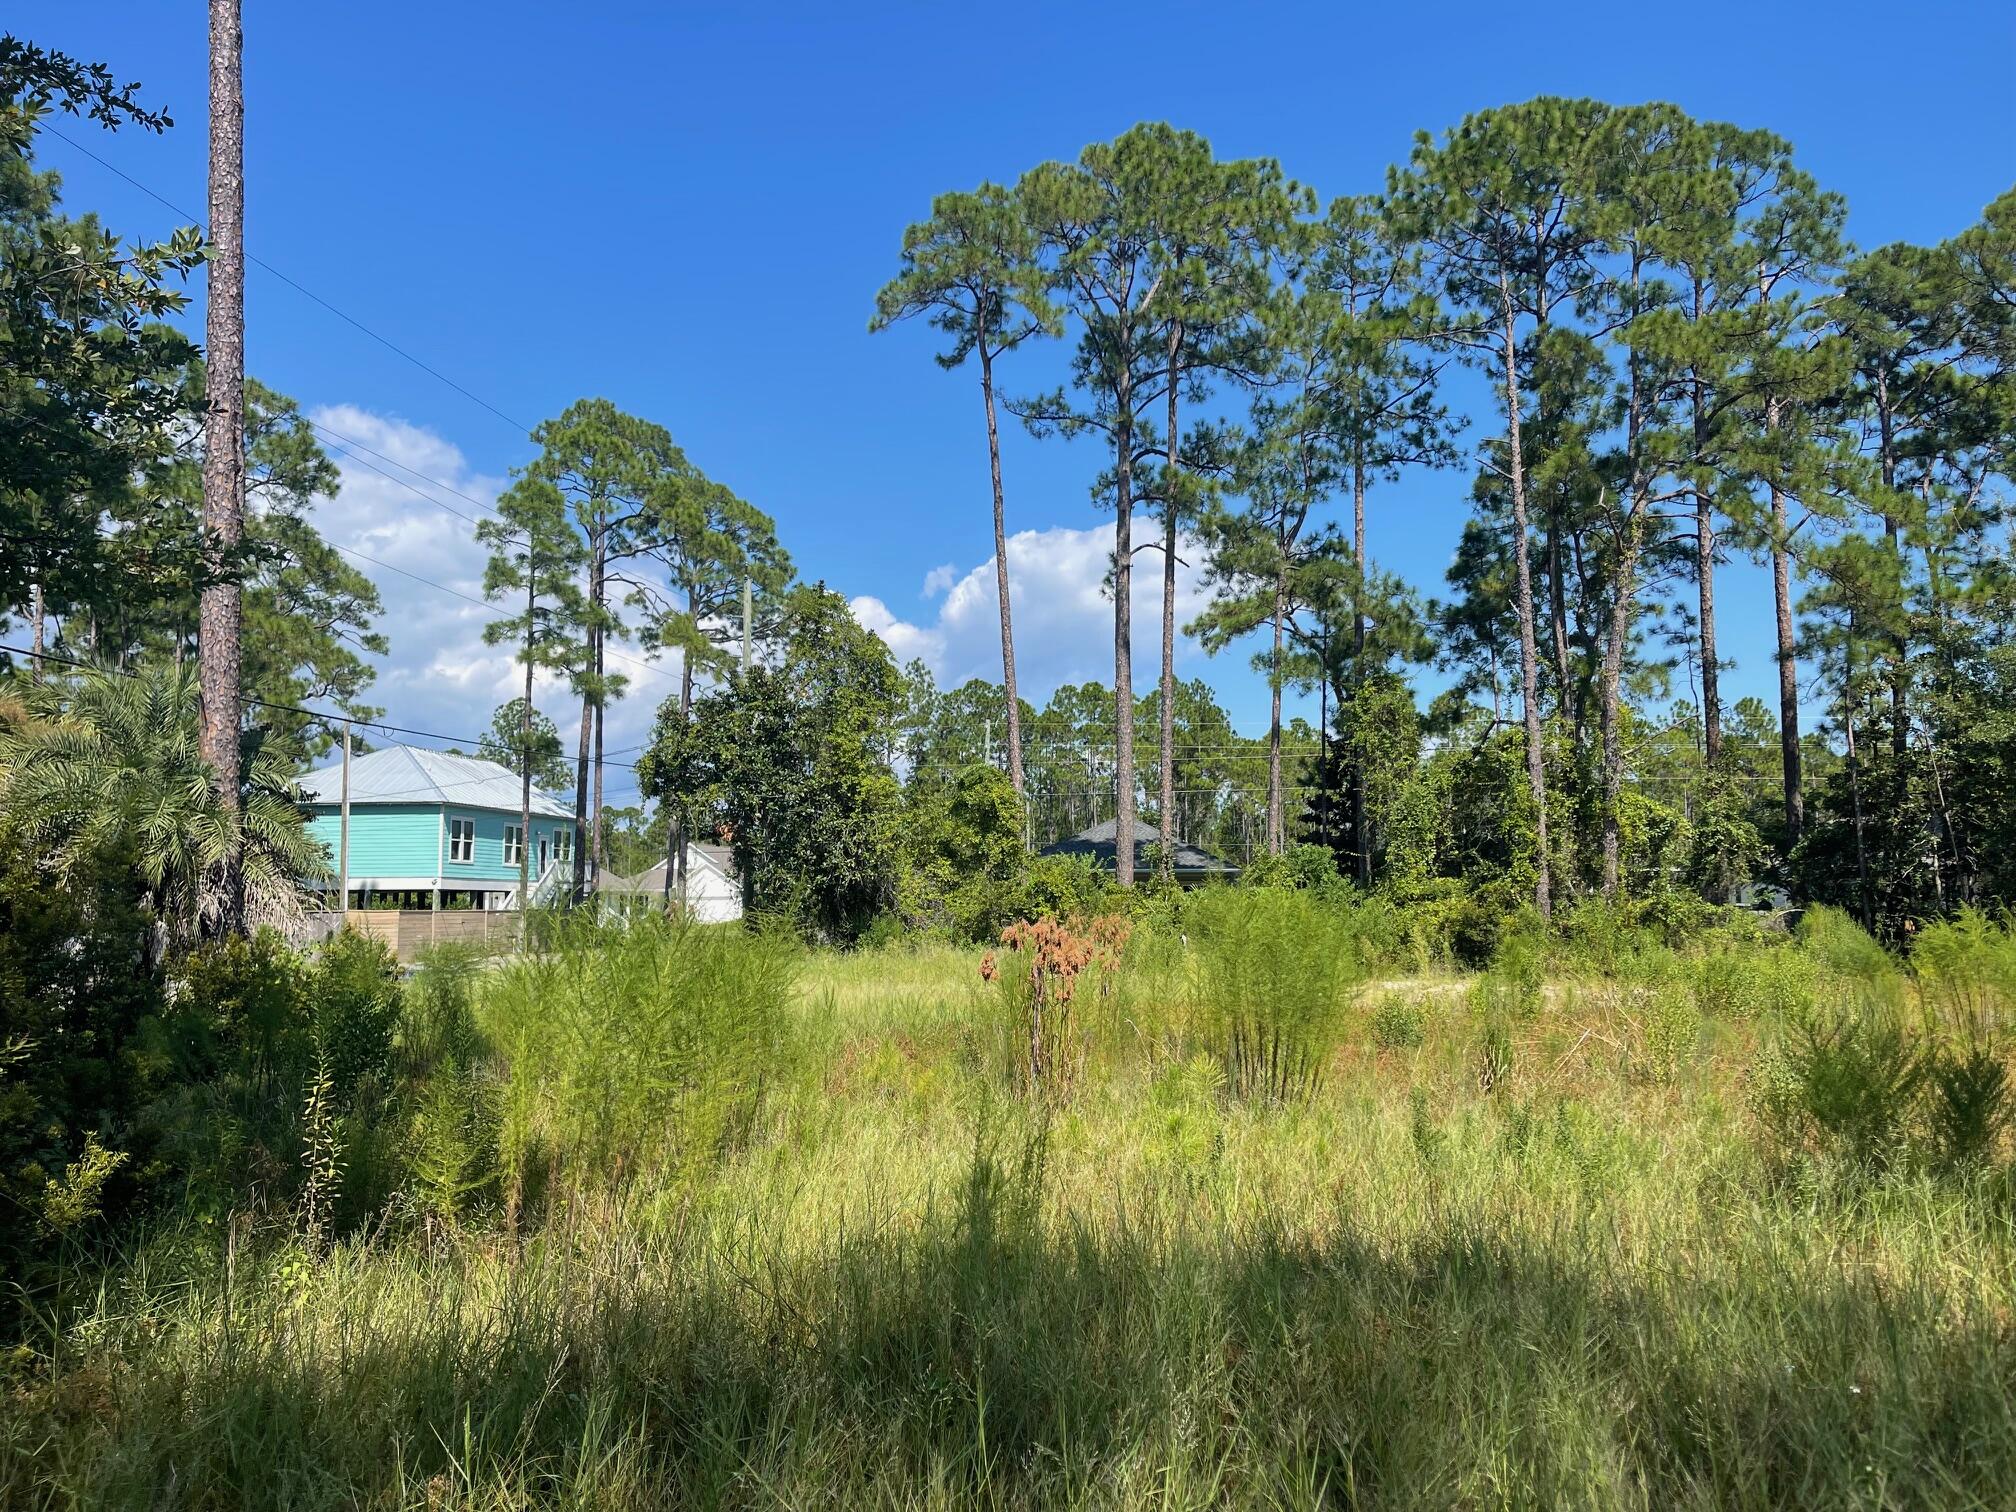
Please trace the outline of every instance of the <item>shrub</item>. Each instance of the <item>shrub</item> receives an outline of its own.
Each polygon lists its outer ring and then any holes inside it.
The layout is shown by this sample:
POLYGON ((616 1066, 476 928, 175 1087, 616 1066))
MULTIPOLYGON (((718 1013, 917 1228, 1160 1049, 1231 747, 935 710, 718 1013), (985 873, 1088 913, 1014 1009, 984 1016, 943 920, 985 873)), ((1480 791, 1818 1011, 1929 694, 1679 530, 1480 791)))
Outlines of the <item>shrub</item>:
POLYGON ((1495 1014, 1484 1017, 1476 1055, 1477 1079, 1479 1091, 1489 1094, 1502 1090, 1509 1085, 1514 1062, 1513 1043, 1509 1025, 1503 1017, 1495 1014))
POLYGON ((1702 1014, 1692 994, 1675 985, 1645 993, 1646 1003, 1638 1025, 1648 1077, 1661 1085, 1671 1085, 1696 1054, 1702 1029, 1702 1014))
POLYGON ((1423 1045, 1425 1038, 1425 1016, 1421 1003, 1404 994, 1393 992, 1382 997, 1371 1018, 1371 1026, 1374 1043, 1382 1050, 1413 1049, 1423 1045))
POLYGON ((1348 918, 1358 962, 1368 971, 1386 969, 1404 971, 1425 969, 1433 958, 1420 953, 1410 932, 1406 914, 1392 899, 1376 893, 1369 896, 1352 896, 1346 882, 1340 886, 1336 896, 1349 904, 1348 918))
POLYGON ((1759 976, 1759 954, 1747 952, 1719 951, 1701 957, 1692 965, 1693 989, 1696 1005, 1704 1016, 1725 1020, 1742 1020, 1755 1016, 1763 1006, 1762 983, 1759 976))
POLYGON ((904 943, 907 936, 902 918, 894 913, 881 913, 874 918, 856 941, 856 948, 869 951, 892 949, 904 943))
POLYGON ((1054 917, 1011 925, 1001 933, 1002 952, 989 952, 980 964, 983 980, 998 983, 1015 1054, 1016 1078, 1032 1090, 1055 1094, 1068 1084, 1081 1058, 1074 1008, 1081 974, 1089 969, 1109 982, 1131 933, 1131 924, 1115 915, 1074 926, 1054 917))
POLYGON ((339 1101, 350 1099, 365 1079, 386 1072, 401 1007, 401 992, 396 961, 384 943, 345 928, 324 947, 306 991, 311 1002, 313 1044, 326 1059, 334 1094, 339 1101))
POLYGON ((1523 887, 1508 878, 1459 889, 1447 902, 1447 948, 1449 956, 1459 964, 1475 968, 1485 966, 1495 958, 1504 939, 1523 924, 1531 904, 1523 887))
POLYGON ((1029 917, 1091 918, 1112 911, 1114 883, 1089 857, 1062 855, 1037 858, 1030 863, 1025 880, 1025 903, 1029 917))
POLYGON ((1215 1058, 1202 1054, 1164 1066, 1150 1085, 1148 1099, 1150 1124, 1148 1147, 1151 1160, 1182 1175, 1191 1176, 1221 1157, 1225 1143, 1219 1095, 1225 1083, 1222 1068, 1215 1058))
POLYGON ((1930 924, 1915 938, 1909 962, 1922 990, 1948 1010, 1975 1019, 2016 1008, 2016 922, 2007 917, 1999 924, 1976 909, 1964 909, 1951 919, 1930 924))
POLYGON ((2011 1115, 2011 1095, 2007 1067, 1999 1056, 1979 1043, 1936 1051, 1927 1064, 1929 1132, 1935 1161, 1946 1170, 1964 1173, 1986 1164, 1996 1151, 2011 1115))
POLYGON ((1872 984, 1894 975, 1897 963, 1871 935, 1842 910, 1816 904, 1801 916, 1795 935, 1803 949, 1828 970, 1841 977, 1872 984))
POLYGON ((1338 869, 1334 852, 1327 845, 1301 844, 1286 848, 1279 854, 1264 853, 1254 858, 1243 871, 1240 880, 1242 885, 1257 887, 1293 888, 1334 894, 1345 885, 1338 869))
POLYGON ((441 1222, 453 1223, 477 1198, 492 1191, 498 1176, 500 1111, 487 1045, 477 1028, 473 998, 480 979, 480 958, 468 947, 441 947, 427 954, 407 991, 398 1041, 401 1072, 413 1090, 402 1149, 406 1181, 419 1208, 441 1222))
POLYGON ((1536 1016, 1545 1001, 1545 941, 1534 932, 1518 931, 1502 938, 1492 969, 1477 980, 1471 990, 1472 1002, 1482 1018, 1526 1021, 1536 1016))
POLYGON ((502 1139, 508 1202, 529 1174, 524 1163, 537 1142, 580 1179, 620 1181, 649 1168, 676 1185, 709 1168, 750 1123, 781 1063, 784 1019, 799 952, 782 931, 752 932, 647 914, 615 925, 577 918, 557 927, 550 951, 505 962, 483 981, 479 1021, 506 1062, 502 1139))
POLYGON ((1239 1097, 1278 1103, 1301 1101, 1315 1092, 1341 1035, 1345 1006, 1360 974, 1347 913, 1305 892, 1275 889, 1227 889, 1199 895, 1193 909, 1197 943, 1197 992, 1205 1029, 1225 1065, 1228 1084, 1239 1097))
POLYGON ((1803 1152, 1873 1174, 1888 1169, 1906 1150, 1913 1108, 1925 1080, 1928 1062, 1919 1044, 1894 1013, 1872 1006, 1825 1020, 1816 1015, 1798 1021, 1766 1055, 1754 1080, 1754 1098, 1761 1117, 1786 1153, 1803 1152))

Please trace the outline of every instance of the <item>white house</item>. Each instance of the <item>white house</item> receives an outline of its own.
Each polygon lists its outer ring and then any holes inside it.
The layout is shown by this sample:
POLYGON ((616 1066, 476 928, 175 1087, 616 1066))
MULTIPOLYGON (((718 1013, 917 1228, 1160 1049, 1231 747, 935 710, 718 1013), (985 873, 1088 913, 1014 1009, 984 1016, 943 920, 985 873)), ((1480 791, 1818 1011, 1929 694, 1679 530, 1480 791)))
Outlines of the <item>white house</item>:
MULTIPOLYGON (((742 917, 742 892, 729 847, 689 843, 686 850, 686 910, 697 922, 714 923, 734 922, 742 917)), ((624 878, 605 873, 598 885, 598 892, 643 896, 656 900, 665 895, 666 862, 662 860, 636 877, 624 878)))

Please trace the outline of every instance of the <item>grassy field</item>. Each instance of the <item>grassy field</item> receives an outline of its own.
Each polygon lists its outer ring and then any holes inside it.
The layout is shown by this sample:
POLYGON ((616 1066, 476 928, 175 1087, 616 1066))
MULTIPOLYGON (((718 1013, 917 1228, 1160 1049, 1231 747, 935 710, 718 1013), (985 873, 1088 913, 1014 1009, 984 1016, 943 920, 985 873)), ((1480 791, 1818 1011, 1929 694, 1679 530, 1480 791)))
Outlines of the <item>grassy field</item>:
MULTIPOLYGON (((1380 978, 1345 993, 1312 1095, 1277 1103, 1231 1095, 1201 971, 1179 941, 1137 936, 1121 969, 1075 1001, 1075 1036, 1048 1091, 1017 1088, 1017 1033, 975 950, 777 957, 778 1037, 726 1114, 683 1087, 618 1108, 632 1045, 554 1050, 556 979, 477 993, 500 1086, 494 1115, 509 1169, 492 1189, 388 1218, 318 1254, 255 1224, 165 1226, 106 1272, 97 1298, 14 1367, 0 1439, 0 1501, 11 1507, 1010 1506, 2004 1507, 2016 1502, 2016 1238, 2000 1132, 1963 1165, 1939 1159, 1934 1071, 1888 1112, 1804 1065, 1819 1112, 1807 1126, 1784 1112, 1787 1025, 1844 993, 1882 1002, 1929 1039, 2007 1007, 1990 982, 1929 983, 1782 945, 1602 973, 1380 978)), ((698 970, 677 991, 733 993, 698 970)))

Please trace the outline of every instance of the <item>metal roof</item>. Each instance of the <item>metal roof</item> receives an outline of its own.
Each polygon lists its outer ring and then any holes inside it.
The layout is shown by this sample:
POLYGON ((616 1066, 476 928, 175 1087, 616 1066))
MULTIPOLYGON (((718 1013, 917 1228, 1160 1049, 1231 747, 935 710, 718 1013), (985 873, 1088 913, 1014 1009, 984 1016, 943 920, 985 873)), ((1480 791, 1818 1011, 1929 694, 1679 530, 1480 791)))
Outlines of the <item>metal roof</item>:
MULTIPOLYGON (((1114 869, 1117 858, 1117 820, 1107 820, 1043 849, 1042 855, 1085 855, 1103 868, 1114 869)), ((1180 874, 1236 875, 1238 868, 1199 848, 1178 840, 1173 847, 1171 870, 1180 874)), ((1134 843, 1136 866, 1145 870, 1148 866, 1147 849, 1160 843, 1160 834, 1156 827, 1138 819, 1134 823, 1134 843)))
MULTIPOLYGON (((391 745, 352 758, 350 765, 350 800, 353 805, 396 803, 476 808, 517 814, 521 806, 521 777, 495 761, 403 745, 391 745)), ((320 806, 337 806, 341 796, 341 761, 304 776, 300 784, 310 803, 320 806)), ((531 811, 546 818, 572 818, 573 809, 534 787, 531 800, 531 811)))

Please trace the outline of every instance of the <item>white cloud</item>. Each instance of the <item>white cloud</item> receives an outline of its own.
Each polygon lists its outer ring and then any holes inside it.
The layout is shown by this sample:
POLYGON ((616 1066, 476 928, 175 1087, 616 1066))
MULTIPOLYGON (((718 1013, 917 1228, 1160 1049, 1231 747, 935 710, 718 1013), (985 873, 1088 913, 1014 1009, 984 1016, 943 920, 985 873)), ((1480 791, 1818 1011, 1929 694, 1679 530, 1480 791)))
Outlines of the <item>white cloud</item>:
POLYGON ((948 592, 958 578, 957 568, 954 564, 946 563, 930 570, 925 576, 921 590, 921 596, 927 600, 939 597, 948 592))
MULTIPOLYGON (((474 471, 456 446, 430 430, 352 405, 332 405, 310 411, 342 476, 338 495, 317 502, 312 518, 318 530, 378 586, 385 609, 377 624, 391 645, 365 698, 386 708, 388 722, 471 741, 486 729, 496 706, 522 693, 523 672, 508 646, 487 645, 482 630, 498 616, 481 605, 486 552, 467 517, 481 518, 506 481, 474 471)), ((657 705, 672 685, 669 669, 646 670, 632 647, 610 666, 630 677, 631 692, 610 708, 605 739, 609 751, 636 746, 647 740, 657 705)), ((570 752, 578 729, 579 705, 556 675, 541 673, 534 701, 560 728, 570 752)), ((629 802, 635 785, 627 766, 605 771, 605 789, 612 804, 629 802)), ((616 760, 634 762, 636 753, 624 750, 616 760)))
MULTIPOLYGON (((1112 555, 1112 528, 1056 528, 1018 532, 1007 543, 1018 683, 1025 696, 1040 703, 1062 682, 1112 681, 1113 612, 1106 582, 1112 555)), ((976 677, 998 680, 1001 673, 998 601, 993 557, 949 581, 935 621, 923 625, 899 619, 881 599, 864 594, 851 600, 856 620, 884 639, 900 662, 920 657, 945 687, 976 677)), ((1137 684, 1147 686, 1159 673, 1159 631, 1162 589, 1160 553, 1147 550, 1136 555, 1133 578, 1134 654, 1137 684)), ((1195 542, 1180 544, 1176 599, 1178 664, 1202 659, 1202 649, 1180 631, 1206 604, 1195 542)), ((950 578, 955 569, 939 567, 927 579, 927 587, 943 573, 950 578)))

